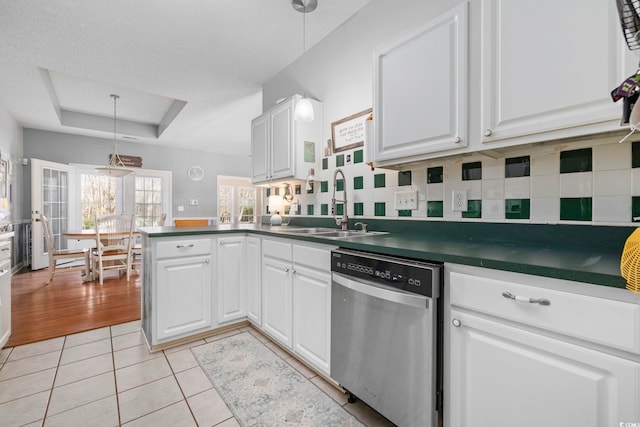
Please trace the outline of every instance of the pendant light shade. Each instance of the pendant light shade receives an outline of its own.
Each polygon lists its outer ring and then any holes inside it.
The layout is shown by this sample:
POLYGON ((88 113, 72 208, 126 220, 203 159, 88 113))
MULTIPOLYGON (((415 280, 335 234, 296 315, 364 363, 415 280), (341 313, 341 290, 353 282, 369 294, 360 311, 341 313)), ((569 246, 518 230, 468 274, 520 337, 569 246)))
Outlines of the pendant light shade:
POLYGON ((117 140, 116 133, 117 129, 116 127, 117 123, 116 104, 119 96, 115 94, 109 95, 113 98, 114 108, 113 147, 113 152, 109 158, 109 162, 108 166, 96 168, 96 170, 102 174, 116 178, 125 176, 130 174, 134 171, 126 168, 121 158, 117 153, 117 140))
POLYGON ((295 111, 295 120, 301 122, 310 122, 314 120, 314 110, 312 105, 308 98, 304 97, 296 104, 295 111))
MULTIPOLYGON (((317 0, 292 0, 292 7, 297 11, 302 13, 303 17, 303 57, 306 52, 306 14, 315 10, 317 6, 317 0)), ((299 122, 310 122, 314 120, 314 110, 312 104, 305 94, 301 100, 297 103, 294 114, 295 120, 299 122)))

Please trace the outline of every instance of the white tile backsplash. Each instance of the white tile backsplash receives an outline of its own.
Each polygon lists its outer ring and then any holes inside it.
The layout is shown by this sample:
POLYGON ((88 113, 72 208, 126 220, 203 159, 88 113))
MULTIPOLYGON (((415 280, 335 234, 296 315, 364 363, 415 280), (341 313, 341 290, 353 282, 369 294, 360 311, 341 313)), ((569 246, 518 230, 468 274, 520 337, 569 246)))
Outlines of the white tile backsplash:
POLYGON ((579 173, 572 173, 560 174, 560 191, 559 195, 562 198, 591 197, 593 192, 593 172, 581 172, 579 173))
MULTIPOLYGON (((550 143, 504 152, 502 158, 495 159, 479 154, 474 154, 430 160, 421 166, 406 170, 411 170, 412 178, 410 186, 398 187, 398 171, 378 168, 372 171, 365 163, 346 165, 342 168, 346 176, 346 185, 349 197, 348 213, 352 215, 354 202, 363 203, 363 217, 374 217, 374 202, 386 202, 386 218, 397 218, 395 207, 395 192, 407 190, 417 190, 419 203, 417 210, 412 211, 412 219, 435 220, 458 220, 467 221, 460 212, 452 212, 452 190, 466 189, 468 200, 482 200, 482 221, 505 221, 505 199, 530 199, 530 223, 560 223, 560 198, 588 197, 593 199, 593 223, 611 223, 630 224, 632 196, 640 197, 640 168, 631 169, 632 145, 594 140, 591 144, 585 141, 578 141, 574 146, 566 142, 550 143), (593 172, 568 173, 560 174, 560 151, 592 148, 593 172), (531 161, 530 176, 505 178, 505 158, 529 155, 531 161), (462 181, 462 163, 482 162, 482 180, 462 181), (443 219, 427 217, 427 205, 428 201, 443 201, 443 219), (443 167, 443 183, 427 184, 427 171, 428 167, 443 167), (385 188, 374 188, 374 177, 378 174, 385 174, 385 188), (353 180, 354 176, 363 176, 363 189, 353 190, 353 180)), ((301 215, 306 216, 308 204, 314 205, 314 216, 321 216, 321 204, 330 204, 335 158, 330 157, 328 170, 316 169, 318 180, 314 194, 302 194, 297 196, 301 202, 301 215), (329 193, 320 193, 320 181, 328 181, 329 193)), ((342 198, 342 193, 337 193, 338 198, 342 198)))
POLYGON ((596 171, 631 169, 631 144, 627 143, 615 143, 593 147, 593 170, 596 171))

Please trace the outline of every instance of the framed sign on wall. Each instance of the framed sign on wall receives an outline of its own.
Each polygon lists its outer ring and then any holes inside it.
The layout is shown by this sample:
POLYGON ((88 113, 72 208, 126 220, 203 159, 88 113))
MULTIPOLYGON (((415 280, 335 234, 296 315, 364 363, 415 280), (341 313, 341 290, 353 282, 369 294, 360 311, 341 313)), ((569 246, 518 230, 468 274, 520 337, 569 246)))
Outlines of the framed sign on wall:
POLYGON ((370 108, 368 109, 341 119, 332 123, 332 138, 333 152, 344 151, 364 145, 365 129, 365 122, 373 110, 370 108))

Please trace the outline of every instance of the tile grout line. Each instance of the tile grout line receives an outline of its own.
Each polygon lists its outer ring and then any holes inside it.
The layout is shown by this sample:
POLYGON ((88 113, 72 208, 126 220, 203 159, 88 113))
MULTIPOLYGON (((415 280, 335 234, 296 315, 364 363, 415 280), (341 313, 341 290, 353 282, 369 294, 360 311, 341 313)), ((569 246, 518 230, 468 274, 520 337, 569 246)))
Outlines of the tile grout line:
POLYGON ((111 350, 111 359, 113 370, 114 389, 115 393, 117 413, 118 426, 121 426, 122 424, 120 412, 120 404, 119 399, 118 384, 116 375, 115 358, 115 353, 113 347, 113 335, 111 326, 109 326, 109 330, 111 350))
POLYGON ((49 391, 49 395, 43 416, 41 426, 44 426, 48 413, 54 388, 55 386, 55 382, 57 378, 58 372, 59 369, 67 338, 65 335, 62 344, 62 346, 58 360, 58 362, 55 369, 56 369, 53 380, 52 379, 51 387, 49 391))

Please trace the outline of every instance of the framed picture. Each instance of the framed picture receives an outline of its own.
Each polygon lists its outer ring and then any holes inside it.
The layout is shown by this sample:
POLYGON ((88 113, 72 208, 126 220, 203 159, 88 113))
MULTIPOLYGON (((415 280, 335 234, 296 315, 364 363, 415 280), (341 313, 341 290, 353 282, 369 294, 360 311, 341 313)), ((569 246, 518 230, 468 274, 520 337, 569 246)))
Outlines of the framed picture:
POLYGON ((364 144, 365 128, 365 122, 372 110, 371 108, 368 109, 339 120, 332 123, 332 136, 333 152, 345 151, 362 145, 364 144))

